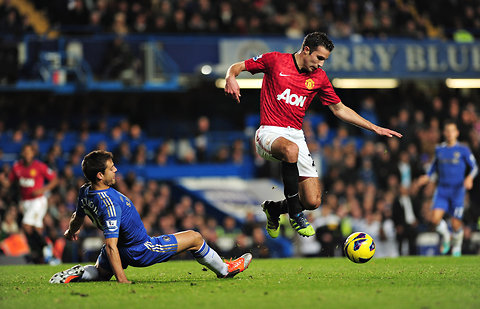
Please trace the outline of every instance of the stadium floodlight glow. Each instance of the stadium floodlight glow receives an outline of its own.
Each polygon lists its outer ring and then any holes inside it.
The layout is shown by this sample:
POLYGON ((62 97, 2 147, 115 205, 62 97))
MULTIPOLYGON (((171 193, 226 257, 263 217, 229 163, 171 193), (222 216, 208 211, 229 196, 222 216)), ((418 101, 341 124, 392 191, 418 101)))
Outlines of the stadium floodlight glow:
POLYGON ((208 65, 203 65, 201 68, 201 73, 204 75, 210 75, 212 72, 213 71, 212 66, 208 65))
POLYGON ((369 78, 365 79, 361 78, 335 78, 332 80, 332 84, 335 88, 354 89, 388 89, 397 88, 400 83, 398 79, 390 78, 369 78))
POLYGON ((480 79, 459 79, 447 78, 445 82, 447 87, 452 88, 480 88, 480 79))
MULTIPOLYGON (((247 79, 237 79, 240 89, 259 89, 261 88, 263 79, 245 78, 247 79)), ((219 88, 224 88, 226 83, 224 79, 217 79, 215 82, 216 87, 219 88)))

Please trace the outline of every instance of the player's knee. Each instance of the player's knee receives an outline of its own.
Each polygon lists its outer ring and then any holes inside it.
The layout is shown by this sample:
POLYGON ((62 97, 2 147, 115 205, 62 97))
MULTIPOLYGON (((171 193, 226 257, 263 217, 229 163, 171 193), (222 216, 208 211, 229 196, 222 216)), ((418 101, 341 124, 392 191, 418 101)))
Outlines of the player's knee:
POLYGON ((299 149, 297 145, 293 143, 288 143, 290 144, 285 145, 282 150, 284 157, 285 160, 292 163, 297 162, 298 158, 299 149))
POLYGON ((192 246, 199 247, 201 247, 203 244, 204 240, 202 235, 198 232, 191 230, 189 230, 188 233, 189 233, 192 240, 192 246))
POLYGON ((456 218, 452 218, 451 223, 453 232, 457 232, 463 228, 463 224, 462 221, 456 218))
POLYGON ((318 208, 321 204, 321 197, 320 195, 318 196, 311 197, 302 202, 302 204, 306 211, 307 210, 314 210, 318 208))

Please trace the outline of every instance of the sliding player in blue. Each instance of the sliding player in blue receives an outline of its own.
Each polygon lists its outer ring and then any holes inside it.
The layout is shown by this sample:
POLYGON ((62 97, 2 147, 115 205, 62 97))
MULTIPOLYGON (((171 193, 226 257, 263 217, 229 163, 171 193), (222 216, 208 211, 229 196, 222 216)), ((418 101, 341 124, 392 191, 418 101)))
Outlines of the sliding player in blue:
POLYGON ((115 174, 117 170, 113 162, 113 155, 109 152, 96 150, 86 155, 82 163, 82 170, 89 182, 80 188, 76 212, 72 216, 69 227, 63 235, 69 240, 78 240, 77 234, 87 215, 96 226, 103 231, 105 238, 105 244, 101 250, 96 265, 83 266, 77 265, 67 270, 57 273, 50 279, 50 283, 64 283, 82 281, 108 281, 114 275, 119 283, 132 283, 127 278, 124 271, 127 266, 144 267, 167 261, 176 254, 186 251, 190 251, 197 261, 211 270, 220 278, 230 278, 243 271, 248 267, 253 256, 248 252, 232 262, 223 261, 217 253, 210 248, 199 233, 191 230, 157 237, 148 236, 139 214, 129 198, 111 187, 115 184, 115 174))
POLYGON ((438 176, 438 180, 437 187, 432 202, 433 213, 432 211, 431 223, 442 236, 443 240, 441 251, 442 254, 447 254, 452 246, 452 256, 461 256, 461 251, 463 239, 463 225, 462 220, 463 216, 465 192, 473 187, 473 179, 477 175, 478 169, 476 161, 468 146, 458 143, 459 132, 456 124, 452 121, 447 121, 444 125, 444 136, 446 141, 435 148, 435 157, 426 175, 420 177, 419 182, 422 186, 430 180, 435 172, 438 176), (451 215, 451 224, 454 235, 450 235, 449 229, 447 224, 443 218, 445 213, 451 215))

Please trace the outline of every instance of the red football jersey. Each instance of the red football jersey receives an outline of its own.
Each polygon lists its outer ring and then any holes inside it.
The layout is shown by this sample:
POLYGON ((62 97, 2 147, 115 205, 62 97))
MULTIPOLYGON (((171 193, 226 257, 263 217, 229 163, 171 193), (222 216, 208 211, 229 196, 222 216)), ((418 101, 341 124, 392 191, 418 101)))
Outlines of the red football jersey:
POLYGON ((246 70, 253 74, 263 72, 264 74, 261 91, 260 104, 260 111, 261 125, 265 125, 285 127, 292 127, 298 129, 302 128, 303 119, 308 108, 317 93, 321 96, 321 100, 324 105, 336 104, 340 102, 339 98, 336 94, 325 72, 320 68, 312 72, 301 72, 296 62, 293 54, 274 52, 270 52, 245 61, 246 70))
POLYGON ((26 200, 31 199, 39 197, 32 194, 34 190, 42 188, 44 185, 44 180, 46 179, 50 181, 56 177, 56 173, 52 170, 44 163, 37 160, 33 160, 33 161, 29 166, 25 166, 22 160, 15 162, 9 175, 9 179, 11 182, 18 181, 20 188, 21 199, 26 200))

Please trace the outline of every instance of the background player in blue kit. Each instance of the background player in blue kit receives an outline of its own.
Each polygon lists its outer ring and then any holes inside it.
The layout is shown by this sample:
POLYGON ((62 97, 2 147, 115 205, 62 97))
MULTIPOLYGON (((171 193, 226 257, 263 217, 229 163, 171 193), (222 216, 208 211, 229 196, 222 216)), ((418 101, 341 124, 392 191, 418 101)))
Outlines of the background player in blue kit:
POLYGON ((127 266, 143 267, 167 261, 176 254, 189 250, 199 263, 208 267, 220 278, 232 277, 246 269, 250 264, 252 256, 249 252, 230 262, 224 262, 214 250, 210 248, 199 233, 191 230, 157 237, 148 236, 139 214, 129 198, 111 187, 115 184, 115 174, 117 170, 113 162, 113 156, 110 152, 97 150, 87 154, 82 162, 82 170, 89 182, 80 188, 76 212, 72 216, 69 227, 63 235, 70 240, 76 240, 78 232, 87 215, 96 226, 104 232, 105 244, 101 250, 95 266, 91 265, 87 266, 76 265, 70 269, 57 273, 50 279, 50 283, 65 283, 79 281, 101 281, 110 280, 114 274, 119 283, 131 283, 126 277, 124 270, 127 266))
POLYGON ((441 253, 446 254, 450 249, 450 237, 452 240, 452 256, 461 256, 461 250, 463 238, 463 226, 462 221, 464 206, 465 191, 470 190, 473 186, 473 180, 477 173, 478 169, 475 159, 468 146, 458 143, 457 139, 459 135, 457 125, 452 121, 447 121, 444 125, 444 136, 446 141, 436 147, 434 159, 426 175, 420 176, 419 183, 422 185, 428 182, 435 172, 438 177, 437 187, 433 199, 433 210, 431 219, 431 223, 442 236, 443 242, 441 253), (447 224, 443 218, 446 211, 451 217, 451 224, 453 231, 453 235, 451 236, 447 224), (467 166, 469 170, 467 175, 467 166))

